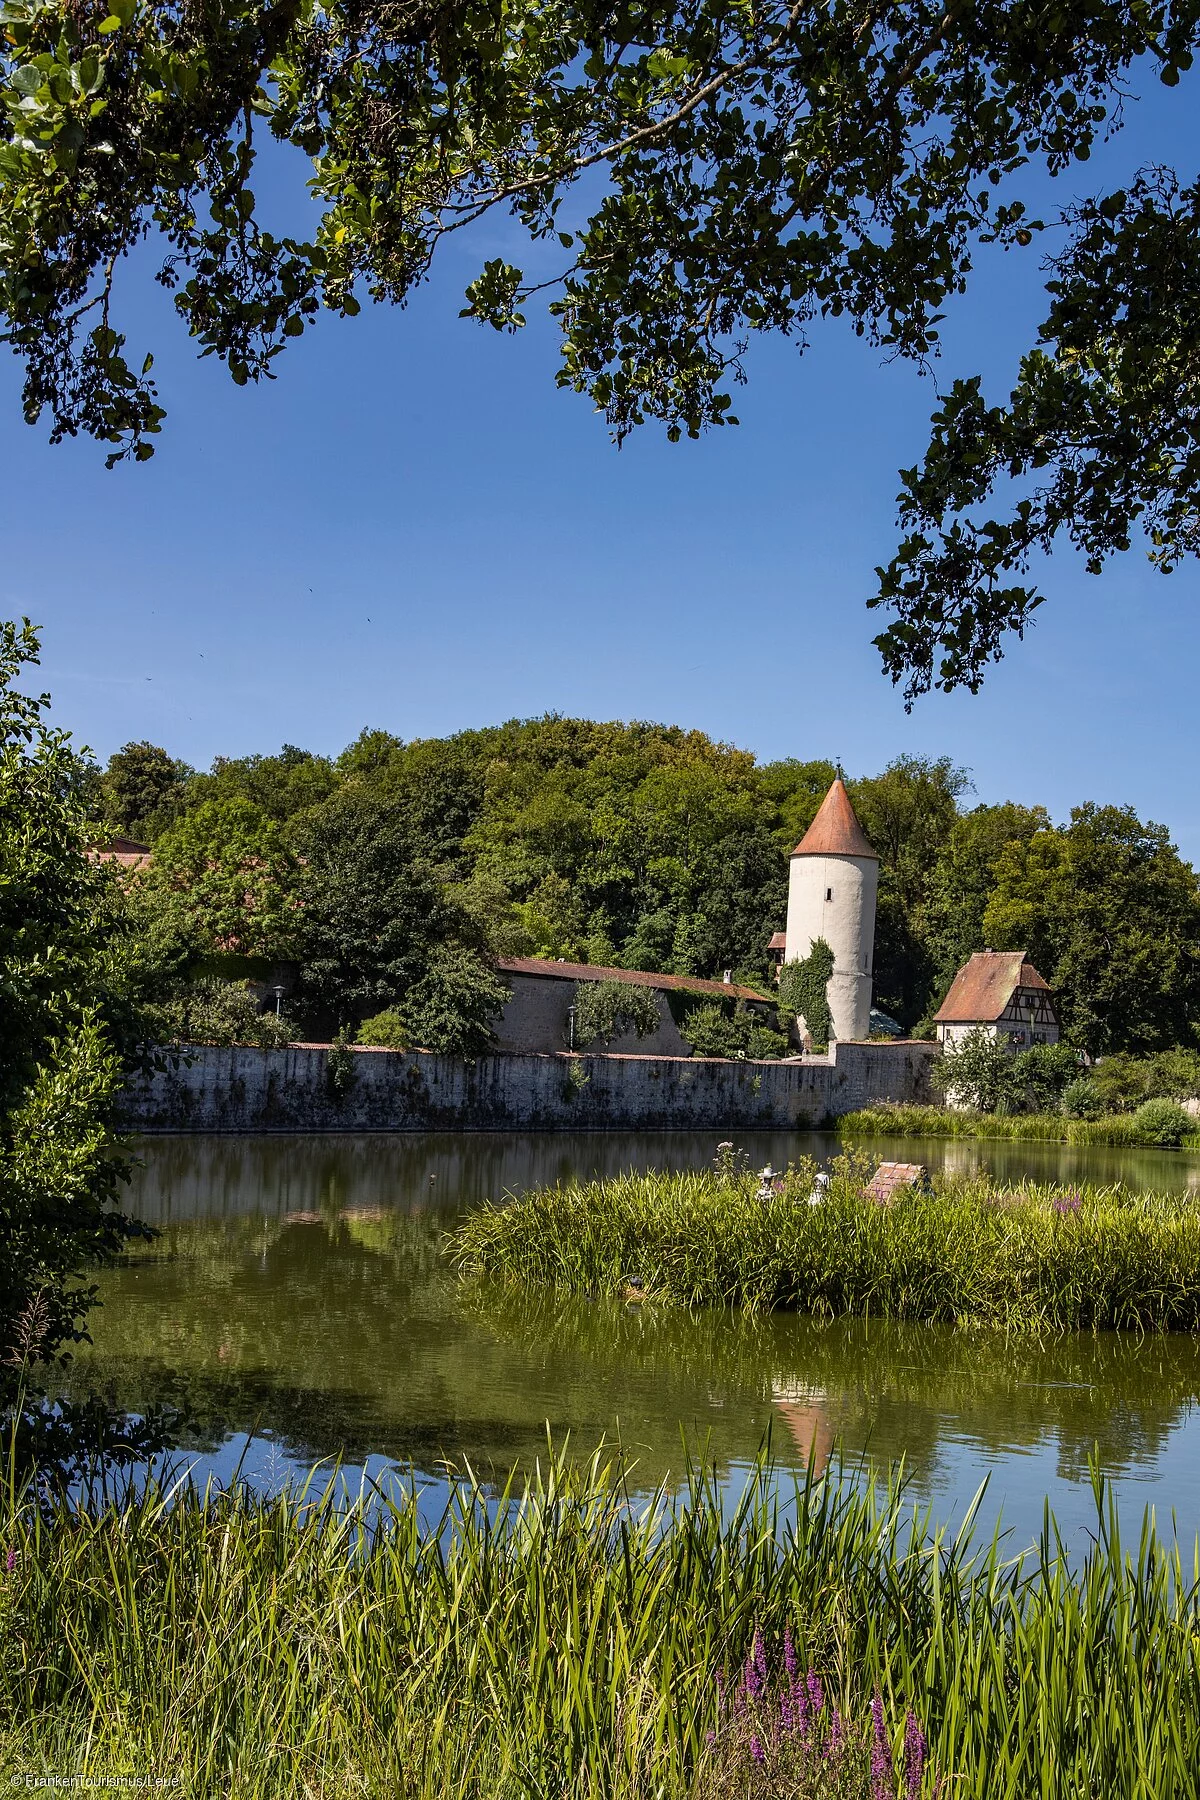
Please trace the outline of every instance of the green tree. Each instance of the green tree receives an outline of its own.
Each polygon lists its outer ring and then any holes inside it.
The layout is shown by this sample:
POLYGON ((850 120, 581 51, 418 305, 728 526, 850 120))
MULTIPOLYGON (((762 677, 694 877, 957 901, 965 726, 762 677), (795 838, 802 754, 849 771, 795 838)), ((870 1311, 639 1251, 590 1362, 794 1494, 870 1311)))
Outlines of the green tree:
POLYGON ((927 936, 927 908, 933 871, 958 818, 958 803, 970 785, 968 773, 947 758, 900 756, 878 776, 848 783, 855 810, 880 860, 874 955, 874 992, 876 1003, 908 1027, 920 1019, 928 1007, 934 976, 927 936))
POLYGON ((113 831, 141 842, 153 843, 158 835, 175 821, 187 803, 188 784, 193 772, 186 764, 169 756, 165 750, 146 741, 130 742, 112 755, 99 782, 99 800, 105 822, 113 831))
POLYGON ((777 330, 805 350, 817 319, 843 318, 878 351, 927 364, 949 299, 968 288, 981 244, 1034 253, 1044 227, 1066 228, 1049 270, 1050 311, 1006 406, 986 406, 977 379, 952 384, 922 467, 904 472, 901 547, 875 598, 897 615, 880 638, 887 668, 911 690, 975 682, 1008 631, 1021 630, 1040 597, 1021 580, 1030 555, 1066 532, 1096 568, 1144 522, 1162 567, 1197 547, 1196 301, 1198 190, 1165 170, 1142 174, 1109 192, 1055 206, 1052 184, 1119 126, 1125 91, 1190 70, 1200 22, 1191 5, 989 0, 954 9, 911 0, 865 12, 858 0, 735 9, 707 0, 616 8, 533 0, 400 17, 381 3, 277 9, 244 1, 182 13, 130 0, 101 20, 65 0, 4 0, 4 96, 12 139, 0 182, 0 262, 22 273, 2 294, 8 340, 25 362, 24 415, 49 413, 53 438, 89 432, 122 456, 149 457, 163 417, 149 357, 126 345, 113 278, 152 231, 167 251, 159 275, 201 354, 219 356, 238 385, 264 378, 322 308, 357 314, 363 294, 402 304, 425 276, 443 239, 497 211, 536 245, 558 243, 557 271, 489 258, 467 288, 467 313, 502 332, 520 328, 529 302, 544 290, 563 334, 559 383, 588 395, 618 439, 653 418, 675 439, 733 419, 730 396, 751 333, 777 330), (311 242, 271 230, 261 219, 255 168, 264 131, 299 154, 318 213, 311 242), (1034 478, 1005 516, 979 520, 975 511, 1009 475, 1034 478))
POLYGON ((924 905, 925 939, 932 972, 932 999, 936 1005, 944 998, 953 977, 971 954, 991 946, 985 936, 984 917, 996 883, 998 862, 1010 844, 1027 842, 1037 831, 1049 829, 1049 820, 1044 808, 1005 804, 978 806, 959 816, 948 831, 930 875, 924 905))
POLYGON ((477 1050, 487 1041, 487 1023, 508 995, 486 958, 480 928, 387 802, 347 785, 307 819, 302 842, 303 872, 297 944, 305 1003, 327 1026, 352 1027, 385 1009, 399 1010, 415 1044, 435 1050, 477 1050))
POLYGON ((1058 995, 1064 1028, 1072 1043, 1094 1055, 1123 1049, 1149 1051, 1198 1042, 1197 1023, 1200 1018, 1200 891, 1194 871, 1180 858, 1165 827, 1140 822, 1131 808, 1088 805, 1073 810, 1066 828, 1040 830, 1005 847, 996 864, 996 886, 984 914, 984 930, 993 948, 1025 948, 1058 995))
POLYGON ((574 1006, 574 1045, 580 1049, 598 1040, 606 1044, 618 1037, 634 1034, 639 1038, 653 1034, 662 1022, 661 1002, 657 991, 644 985, 615 980, 580 982, 575 985, 574 1006))
POLYGON ((492 1044, 494 1022, 509 997, 510 989, 478 946, 449 938, 429 946, 419 978, 406 990, 400 1011, 413 1043, 439 1053, 470 1056, 482 1053, 492 1044))
POLYGON ((277 755, 252 755, 241 758, 217 757, 208 773, 193 776, 188 795, 189 806, 243 799, 279 825, 321 803, 338 786, 339 774, 329 760, 286 743, 277 755))
POLYGON ((288 953, 297 925, 299 868, 295 856, 284 844, 279 827, 259 808, 243 797, 206 801, 188 813, 157 841, 153 870, 144 877, 146 892, 179 918, 182 930, 191 932, 211 949, 243 955, 277 957, 288 953))
POLYGON ((111 900, 112 877, 88 858, 89 819, 79 797, 80 760, 66 736, 44 719, 49 697, 29 698, 13 685, 38 659, 38 638, 27 623, 0 623, 0 1273, 0 1416, 17 1425, 20 1454, 46 1458, 68 1472, 72 1459, 92 1449, 132 1447, 139 1436, 115 1430, 98 1409, 55 1418, 39 1404, 52 1367, 86 1332, 87 1317, 96 1300, 92 1269, 118 1254, 130 1239, 150 1234, 120 1211, 117 1198, 128 1168, 114 1144, 112 1121, 124 1074, 117 1028, 123 1010, 112 985, 117 930, 111 900))

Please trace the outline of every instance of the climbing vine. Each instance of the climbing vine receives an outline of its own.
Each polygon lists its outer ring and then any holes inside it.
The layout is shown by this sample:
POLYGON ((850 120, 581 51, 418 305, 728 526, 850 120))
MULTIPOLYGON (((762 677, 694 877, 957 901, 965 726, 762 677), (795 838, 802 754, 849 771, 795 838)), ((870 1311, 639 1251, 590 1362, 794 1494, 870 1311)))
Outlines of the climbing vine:
POLYGON ((779 1010, 782 1017, 803 1016, 815 1049, 823 1051, 827 1048, 832 1026, 832 1020, 828 997, 828 982, 834 970, 834 954, 825 939, 818 938, 813 942, 806 958, 785 963, 780 973, 779 988, 779 1010))

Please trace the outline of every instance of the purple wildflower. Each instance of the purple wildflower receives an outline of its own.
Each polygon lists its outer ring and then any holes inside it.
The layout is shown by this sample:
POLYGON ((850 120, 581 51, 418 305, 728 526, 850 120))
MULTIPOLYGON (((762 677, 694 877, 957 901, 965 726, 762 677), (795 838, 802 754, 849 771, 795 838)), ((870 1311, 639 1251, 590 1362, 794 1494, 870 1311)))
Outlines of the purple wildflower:
POLYGON ((14 1548, 10 1548, 7 1553, 6 1560, 6 1572, 10 1574, 14 1571, 17 1560, 17 1554, 14 1548))
POLYGON ((810 1668, 807 1677, 807 1693, 814 1720, 822 1713, 825 1703, 825 1697, 821 1680, 815 1671, 810 1668))
POLYGON ((755 1762, 760 1764, 765 1761, 765 1752, 762 1744, 757 1734, 752 1734, 749 1742, 750 1755, 755 1762))
POLYGON ((797 1671, 797 1660, 790 1625, 786 1625, 784 1633, 783 1644, 783 1655, 785 1668, 789 1683, 794 1683, 797 1671))
POLYGON ((885 1728, 882 1696, 877 1689, 871 1704, 873 1728, 870 1758, 871 1788, 871 1800, 889 1800, 894 1790, 894 1775, 891 1751, 885 1728))
POLYGON ((706 1744, 711 1747, 716 1744, 716 1732, 710 1729, 706 1733, 706 1744))
POLYGON ((922 1727, 910 1709, 907 1713, 904 1744, 905 1800, 918 1800, 925 1763, 926 1743, 922 1727))
POLYGON ((832 1710, 831 1719, 827 1742, 827 1751, 832 1756, 838 1755, 843 1747, 845 1736, 844 1722, 839 1708, 834 1706, 832 1710))
POLYGON ((765 1649, 760 1631, 756 1628, 751 1651, 746 1663, 744 1678, 744 1686, 748 1700, 755 1701, 760 1697, 766 1681, 767 1671, 765 1649))
POLYGON ((790 1693, 786 1687, 781 1691, 780 1702, 780 1722, 782 1730, 786 1733, 791 1733, 795 1727, 795 1712, 790 1693))
POLYGON ((1082 1204, 1082 1197, 1077 1191, 1066 1195, 1055 1198, 1053 1202, 1054 1209, 1060 1214, 1068 1214, 1080 1211, 1082 1204))

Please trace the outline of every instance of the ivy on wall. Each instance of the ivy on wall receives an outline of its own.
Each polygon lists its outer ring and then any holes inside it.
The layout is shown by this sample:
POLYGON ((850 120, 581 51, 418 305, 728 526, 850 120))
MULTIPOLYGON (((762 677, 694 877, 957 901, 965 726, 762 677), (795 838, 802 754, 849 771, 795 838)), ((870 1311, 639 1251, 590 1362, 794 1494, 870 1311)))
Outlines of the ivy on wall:
POLYGON ((832 1020, 828 997, 828 982, 834 970, 834 954, 825 939, 814 939, 807 958, 784 963, 780 974, 779 985, 779 1009, 781 1016, 803 1017, 815 1049, 823 1051, 827 1048, 832 1026, 832 1020))

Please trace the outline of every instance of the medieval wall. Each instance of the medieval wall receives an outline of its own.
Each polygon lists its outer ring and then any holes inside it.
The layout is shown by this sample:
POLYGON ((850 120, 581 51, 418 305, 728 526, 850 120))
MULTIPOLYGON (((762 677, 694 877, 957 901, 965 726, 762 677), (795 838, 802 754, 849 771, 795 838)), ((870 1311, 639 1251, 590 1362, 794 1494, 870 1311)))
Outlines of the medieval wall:
POLYGON ((124 1124, 136 1132, 252 1132, 673 1129, 772 1126, 804 1129, 875 1102, 928 1100, 930 1065, 938 1050, 930 1043, 899 1042, 886 1044, 838 1044, 828 1056, 788 1062, 752 1062, 610 1054, 599 1056, 492 1054, 470 1062, 428 1053, 357 1049, 331 1054, 328 1046, 299 1045, 282 1050, 197 1046, 171 1067, 131 1083, 124 1106, 124 1124))
MULTIPOLYGON (((549 1052, 568 1046, 568 1015, 576 994, 575 981, 512 972, 506 975, 512 994, 492 1029, 496 1045, 502 1051, 549 1052)), ((664 996, 659 995, 660 1023, 656 1030, 640 1039, 633 1032, 613 1037, 608 1047, 610 1052, 656 1056, 687 1057, 691 1050, 681 1037, 664 996)))

